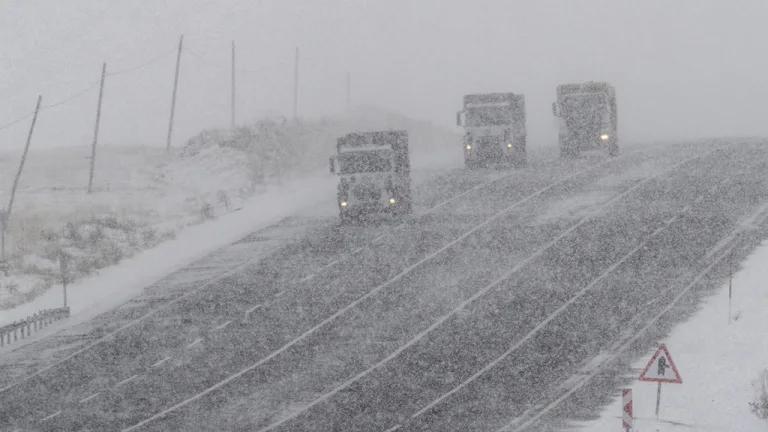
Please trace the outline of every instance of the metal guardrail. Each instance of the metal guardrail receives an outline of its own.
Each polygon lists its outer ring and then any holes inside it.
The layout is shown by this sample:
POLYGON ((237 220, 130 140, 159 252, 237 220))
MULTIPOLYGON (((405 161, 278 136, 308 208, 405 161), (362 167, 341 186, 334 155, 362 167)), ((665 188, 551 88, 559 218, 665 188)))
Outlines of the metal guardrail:
POLYGON ((29 316, 25 319, 0 327, 0 348, 13 343, 21 339, 30 337, 33 333, 41 330, 56 321, 70 317, 70 307, 62 307, 64 308, 48 309, 40 311, 31 316, 29 316))

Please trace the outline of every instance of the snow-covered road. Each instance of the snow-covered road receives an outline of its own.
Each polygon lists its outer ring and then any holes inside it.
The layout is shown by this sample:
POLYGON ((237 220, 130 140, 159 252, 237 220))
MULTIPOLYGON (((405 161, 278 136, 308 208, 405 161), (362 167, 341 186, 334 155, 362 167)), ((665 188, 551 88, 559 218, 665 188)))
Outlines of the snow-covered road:
MULTIPOLYGON (((292 217, 218 252, 242 258, 271 240, 275 246, 263 258, 167 305, 171 284, 159 284, 153 291, 156 301, 144 301, 116 311, 88 336, 93 340, 151 312, 147 317, 67 360, 0 392, 0 421, 12 430, 279 430, 291 431, 490 430, 524 425, 549 431, 570 412, 599 407, 604 401, 598 387, 575 400, 562 398, 586 375, 646 325, 704 270, 712 270, 719 255, 712 250, 737 244, 746 254, 749 236, 729 237, 744 219, 768 200, 768 150, 751 143, 712 143, 628 152, 614 161, 592 156, 578 161, 535 160, 527 169, 507 172, 447 170, 427 181, 418 191, 417 216, 395 226, 386 222, 369 226, 339 227, 334 214, 322 209, 313 217, 292 217)), ((613 365, 601 384, 619 374, 620 367, 613 365)), ((634 350, 645 348, 643 338, 632 341, 634 350)), ((71 356, 80 346, 60 353, 71 356)))

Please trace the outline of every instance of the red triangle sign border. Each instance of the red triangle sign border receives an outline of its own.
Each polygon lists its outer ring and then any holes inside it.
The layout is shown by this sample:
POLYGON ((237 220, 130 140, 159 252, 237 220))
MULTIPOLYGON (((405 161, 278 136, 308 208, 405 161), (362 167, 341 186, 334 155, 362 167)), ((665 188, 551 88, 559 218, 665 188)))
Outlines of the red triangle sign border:
POLYGON ((665 383, 677 383, 682 384, 682 378, 665 344, 662 343, 643 370, 638 379, 640 381, 665 383), (653 378, 645 377, 648 371, 662 353, 664 354, 669 362, 669 366, 672 370, 676 378, 653 378))

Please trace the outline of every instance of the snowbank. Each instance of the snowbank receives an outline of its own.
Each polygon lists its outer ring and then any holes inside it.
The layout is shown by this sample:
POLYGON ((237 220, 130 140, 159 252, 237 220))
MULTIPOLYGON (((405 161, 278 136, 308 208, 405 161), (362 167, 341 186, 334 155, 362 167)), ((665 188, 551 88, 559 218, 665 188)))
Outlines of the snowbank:
MULTIPOLYGON (((90 151, 86 146, 29 152, 9 224, 6 249, 10 270, 9 276, 0 279, 0 325, 42 308, 61 305, 60 257, 66 258, 68 278, 78 281, 70 290, 92 292, 92 298, 100 298, 99 289, 112 296, 134 296, 140 288, 192 260, 242 237, 259 227, 295 212, 296 207, 331 198, 336 180, 327 172, 328 158, 334 150, 337 137, 351 131, 397 128, 409 130, 413 167, 418 168, 446 166, 461 158, 458 136, 434 126, 371 108, 363 108, 346 117, 307 122, 289 122, 282 120, 263 120, 234 131, 208 130, 189 140, 185 147, 168 155, 162 148, 103 146, 98 148, 93 193, 87 194, 90 151), (133 257, 141 263, 132 267, 114 289, 104 287, 97 274, 123 270, 104 270, 133 257), (198 226, 204 222, 228 217, 237 218, 233 221, 198 226), (148 259, 137 254, 155 248, 148 259), (27 307, 10 309, 40 297, 27 307)), ((7 202, 19 159, 17 153, 0 153, 0 203, 7 202)))
MULTIPOLYGON (((758 380, 768 369, 768 344, 765 339, 768 334, 768 293, 765 289, 765 282, 768 278, 768 244, 760 246, 742 265, 742 269, 733 276, 732 322, 728 324, 728 288, 724 287, 714 296, 709 298, 693 318, 675 328, 664 342, 682 377, 684 384, 662 384, 659 423, 655 418, 657 384, 635 381, 631 384, 635 419, 634 431, 680 432, 693 430, 755 432, 768 430, 768 420, 761 419, 754 413, 750 404, 760 400, 760 392, 768 397, 758 380)), ((621 404, 620 397, 605 409, 599 420, 579 424, 580 430, 594 432, 621 431, 621 404)), ((654 353, 653 349, 632 367, 640 373, 654 353)))

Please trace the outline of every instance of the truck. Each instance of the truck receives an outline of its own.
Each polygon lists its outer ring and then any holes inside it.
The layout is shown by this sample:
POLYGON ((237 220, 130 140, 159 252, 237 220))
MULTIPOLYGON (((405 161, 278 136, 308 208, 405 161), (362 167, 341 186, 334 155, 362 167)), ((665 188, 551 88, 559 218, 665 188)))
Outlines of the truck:
POLYGON ((330 172, 341 177, 336 190, 341 222, 345 224, 366 214, 387 214, 399 216, 412 213, 410 165, 407 130, 390 130, 383 131, 350 133, 337 139, 337 153, 330 158, 330 172))
POLYGON ((524 95, 509 93, 468 94, 463 96, 463 110, 457 112, 456 119, 457 126, 463 126, 465 130, 463 144, 464 159, 465 167, 470 168, 483 167, 492 164, 501 164, 523 167, 527 165, 527 152, 526 141, 527 137, 525 100, 524 95))
POLYGON ((578 157, 582 152, 598 150, 607 152, 611 156, 617 155, 619 151, 617 131, 617 121, 616 96, 614 87, 607 82, 591 82, 563 84, 558 86, 556 90, 557 100, 552 105, 553 115, 559 119, 559 149, 561 158, 571 158, 578 157))

